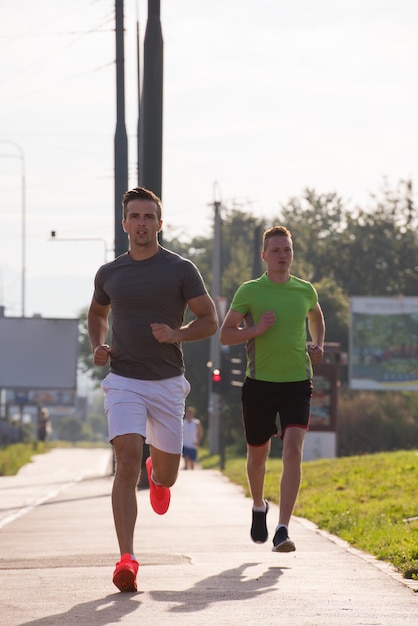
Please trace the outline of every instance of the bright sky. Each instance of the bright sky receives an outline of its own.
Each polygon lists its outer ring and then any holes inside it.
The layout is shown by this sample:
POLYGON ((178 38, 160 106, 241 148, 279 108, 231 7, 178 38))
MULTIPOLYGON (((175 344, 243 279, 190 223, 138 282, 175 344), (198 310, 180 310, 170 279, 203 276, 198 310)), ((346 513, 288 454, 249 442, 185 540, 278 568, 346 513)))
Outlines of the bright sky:
MULTIPOLYGON (((268 217, 278 215, 281 204, 310 186, 322 193, 337 191, 347 202, 367 204, 369 194, 379 190, 385 175, 392 184, 415 175, 418 168, 418 83, 416 73, 418 54, 418 3, 414 0, 209 0, 160 0, 164 48, 164 80, 163 203, 166 234, 207 235, 211 227, 215 183, 223 203, 243 202, 243 209, 268 217)), ((26 248, 25 315, 39 313, 46 317, 73 317, 90 302, 94 274, 106 255, 112 259, 114 199, 113 192, 113 143, 116 118, 114 0, 15 0, 0 0, 0 301, 9 317, 21 315, 22 259, 22 171, 26 179, 26 248), (89 239, 93 241, 48 241, 51 229, 61 238, 89 239)), ((136 64, 136 18, 138 9, 142 39, 146 31, 147 1, 125 0, 126 117, 129 146, 130 186, 136 185, 137 68, 136 64)))

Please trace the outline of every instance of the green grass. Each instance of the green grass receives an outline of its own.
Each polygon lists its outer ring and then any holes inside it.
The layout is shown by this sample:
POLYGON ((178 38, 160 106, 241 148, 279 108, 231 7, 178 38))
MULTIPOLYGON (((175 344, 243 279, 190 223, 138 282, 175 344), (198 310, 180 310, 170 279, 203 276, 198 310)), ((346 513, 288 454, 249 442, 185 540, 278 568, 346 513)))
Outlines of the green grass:
POLYGON ((59 447, 63 448, 74 447, 83 447, 87 448, 104 447, 109 447, 107 443, 99 442, 93 442, 83 441, 75 443, 60 441, 42 442, 34 441, 30 443, 19 443, 13 444, 0 448, 0 476, 13 476, 25 465, 31 462, 34 455, 47 452, 53 448, 59 447))
POLYGON ((18 443, 10 445, 0 449, 0 476, 12 476, 16 474, 21 467, 31 462, 33 456, 47 451, 52 448, 49 443, 39 442, 32 443, 18 443))
MULTIPOLYGON (((304 462, 302 483, 294 513, 313 522, 319 527, 347 541, 353 546, 374 556, 380 560, 391 563, 405 578, 418 579, 418 519, 410 519, 418 516, 418 451, 414 450, 304 462)), ((265 497, 272 502, 279 503, 279 484, 282 467, 281 459, 269 459, 265 483, 265 497)), ((249 496, 244 458, 231 458, 227 456, 224 473, 231 481, 243 486, 249 496)), ((216 467, 217 456, 202 456, 200 461, 203 468, 216 467)))

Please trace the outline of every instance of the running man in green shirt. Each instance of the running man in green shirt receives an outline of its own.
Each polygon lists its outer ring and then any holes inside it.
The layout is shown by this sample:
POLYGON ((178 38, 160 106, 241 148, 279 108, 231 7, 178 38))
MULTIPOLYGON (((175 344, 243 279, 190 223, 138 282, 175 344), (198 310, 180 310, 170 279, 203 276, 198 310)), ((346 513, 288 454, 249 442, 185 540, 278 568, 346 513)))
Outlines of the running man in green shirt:
POLYGON ((279 435, 283 441, 283 470, 280 486, 279 518, 273 541, 273 552, 289 552, 295 550, 295 545, 288 535, 288 527, 300 486, 303 444, 309 421, 313 371, 312 364, 321 364, 324 348, 325 324, 317 293, 312 284, 290 274, 293 257, 293 246, 291 232, 283 226, 276 226, 264 232, 261 256, 266 266, 266 271, 260 278, 243 283, 236 292, 220 331, 221 344, 236 345, 246 341, 247 364, 245 381, 242 390, 242 407, 244 428, 247 444, 247 475, 253 501, 251 537, 255 543, 263 543, 268 539, 267 522, 268 503, 264 498, 264 481, 267 461, 271 446, 271 437, 279 435), (307 350, 307 322, 312 344, 307 350), (276 423, 278 414, 280 428, 276 423))

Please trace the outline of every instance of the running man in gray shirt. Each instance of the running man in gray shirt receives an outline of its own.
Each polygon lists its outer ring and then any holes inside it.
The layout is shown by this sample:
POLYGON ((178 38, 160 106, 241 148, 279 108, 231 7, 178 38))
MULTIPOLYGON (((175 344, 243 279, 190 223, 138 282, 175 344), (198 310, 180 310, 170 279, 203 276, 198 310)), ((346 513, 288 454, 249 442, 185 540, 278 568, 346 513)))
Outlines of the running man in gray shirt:
POLYGON ((110 362, 109 372, 102 382, 109 429, 109 441, 113 444, 116 460, 116 469, 112 493, 113 515, 121 556, 113 575, 113 582, 122 591, 137 591, 136 578, 139 564, 134 551, 134 532, 137 515, 137 500, 136 489, 141 468, 144 440, 150 445, 150 457, 145 461, 149 480, 151 506, 158 515, 166 513, 170 502, 170 487, 176 482, 182 451, 182 429, 185 401, 191 387, 184 375, 182 342, 200 340, 215 334, 218 323, 215 306, 195 265, 190 261, 160 246, 157 236, 162 227, 161 200, 152 192, 142 188, 135 188, 124 193, 122 201, 123 211, 122 225, 129 238, 129 251, 101 267, 96 274, 94 292, 88 314, 88 331, 96 365, 103 366, 110 362), (112 315, 112 346, 106 344, 110 311, 112 315), (195 317, 187 324, 183 324, 187 305, 195 317))

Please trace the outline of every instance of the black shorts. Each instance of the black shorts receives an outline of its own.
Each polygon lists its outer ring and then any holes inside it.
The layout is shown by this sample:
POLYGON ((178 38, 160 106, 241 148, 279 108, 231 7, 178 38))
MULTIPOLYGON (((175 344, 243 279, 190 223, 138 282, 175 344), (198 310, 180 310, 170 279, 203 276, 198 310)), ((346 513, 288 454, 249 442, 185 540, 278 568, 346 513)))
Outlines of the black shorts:
POLYGON ((310 403, 312 392, 312 383, 311 379, 295 382, 269 382, 256 380, 247 377, 242 388, 242 408, 244 429, 247 443, 252 446, 260 446, 265 444, 270 438, 279 434, 277 423, 277 414, 279 415, 280 425, 280 436, 282 440, 286 429, 292 425, 308 430, 310 410, 310 403))

